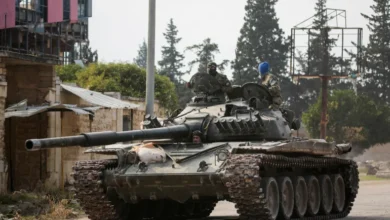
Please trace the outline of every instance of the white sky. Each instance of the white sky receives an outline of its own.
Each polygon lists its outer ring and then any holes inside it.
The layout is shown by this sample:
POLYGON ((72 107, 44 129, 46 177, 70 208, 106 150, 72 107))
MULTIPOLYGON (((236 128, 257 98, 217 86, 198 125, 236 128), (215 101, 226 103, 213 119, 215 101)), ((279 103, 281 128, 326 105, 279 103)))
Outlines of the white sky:
MULTIPOLYGON (((170 18, 173 18, 182 39, 178 48, 183 53, 185 47, 202 42, 205 38, 210 37, 212 41, 219 45, 220 53, 216 57, 217 63, 225 59, 234 60, 236 45, 240 30, 244 22, 246 0, 198 0, 194 1, 184 0, 157 0, 156 39, 156 64, 161 58, 161 48, 165 43, 164 33, 170 18)), ((93 16, 90 20, 90 39, 92 48, 98 50, 100 62, 114 62, 123 61, 132 62, 137 55, 138 48, 144 39, 147 41, 148 21, 148 0, 93 0, 93 16)), ((291 33, 291 28, 314 14, 314 7, 317 0, 279 0, 276 6, 276 11, 280 26, 284 31, 286 36, 291 33)), ((374 0, 328 0, 327 8, 347 9, 347 27, 363 27, 363 44, 367 44, 369 31, 366 27, 367 22, 359 13, 372 14, 370 7, 374 0)), ((186 52, 185 65, 195 56, 190 52, 186 52)), ((223 72, 231 79, 231 71, 230 67, 223 72)), ((189 74, 183 79, 189 79, 189 74)))

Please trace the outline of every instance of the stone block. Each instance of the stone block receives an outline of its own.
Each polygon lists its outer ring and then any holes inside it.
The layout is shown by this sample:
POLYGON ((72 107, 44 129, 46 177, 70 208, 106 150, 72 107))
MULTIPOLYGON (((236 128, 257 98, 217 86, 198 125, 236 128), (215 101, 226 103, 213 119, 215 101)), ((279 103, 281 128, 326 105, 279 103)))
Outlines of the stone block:
POLYGON ((6 98, 7 96, 7 82, 0 82, 0 98, 6 98))
POLYGON ((7 71, 8 70, 4 67, 0 67, 0 75, 6 75, 7 71))
POLYGON ((8 164, 5 160, 1 159, 0 160, 0 173, 4 173, 8 172, 8 164))

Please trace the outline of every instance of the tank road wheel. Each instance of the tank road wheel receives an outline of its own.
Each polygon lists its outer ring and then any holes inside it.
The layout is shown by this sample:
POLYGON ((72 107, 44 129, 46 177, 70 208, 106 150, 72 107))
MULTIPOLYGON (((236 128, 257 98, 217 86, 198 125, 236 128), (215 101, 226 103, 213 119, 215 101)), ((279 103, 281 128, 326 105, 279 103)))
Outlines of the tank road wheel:
POLYGON ((277 216, 279 211, 279 192, 278 185, 275 179, 271 177, 267 178, 264 178, 263 181, 263 188, 265 192, 265 198, 267 202, 267 206, 271 219, 276 219, 277 216))
POLYGON ((321 190, 320 185, 318 179, 314 176, 309 176, 307 177, 306 178, 306 182, 308 190, 308 202, 307 213, 311 216, 317 215, 318 211, 319 212, 321 201, 321 190))
POLYGON ((305 181, 303 177, 299 176, 295 178, 294 183, 294 193, 295 201, 294 208, 296 216, 297 216, 300 218, 302 218, 305 214, 307 209, 308 199, 308 195, 307 186, 305 181))
POLYGON ((333 203, 333 189, 332 182, 329 176, 327 175, 324 175, 320 176, 321 195, 321 210, 324 214, 328 215, 331 212, 333 203))
POLYGON ((288 177, 282 177, 278 179, 279 190, 280 194, 280 202, 279 217, 282 219, 289 219, 292 215, 294 207, 294 190, 292 182, 290 178, 288 177))
POLYGON ((332 178, 334 197, 333 210, 338 213, 343 211, 345 203, 345 184, 343 179, 341 175, 339 174, 332 176, 332 178))

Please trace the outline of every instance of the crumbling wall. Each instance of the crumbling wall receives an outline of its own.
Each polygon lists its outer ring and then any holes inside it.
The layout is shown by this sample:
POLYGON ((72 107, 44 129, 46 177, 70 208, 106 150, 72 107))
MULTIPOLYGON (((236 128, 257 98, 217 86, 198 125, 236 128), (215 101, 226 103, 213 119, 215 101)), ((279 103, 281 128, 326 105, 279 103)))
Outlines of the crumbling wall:
MULTIPOLYGON (((138 108, 133 110, 133 119, 132 124, 133 130, 137 130, 142 129, 141 127, 141 123, 143 122, 145 114, 145 99, 141 98, 137 98, 133 97, 123 96, 121 99, 128 102, 139 105, 139 107, 138 108)), ((155 115, 159 118, 166 118, 166 109, 161 106, 159 101, 155 99, 154 107, 154 111, 155 115)), ((125 114, 130 114, 130 110, 125 110, 125 114)))
POLYGON ((8 185, 8 165, 5 153, 6 152, 5 147, 4 137, 5 131, 5 117, 4 113, 7 94, 7 90, 6 73, 5 63, 3 63, 0 57, 0 193, 2 193, 6 192, 8 185))
MULTIPOLYGON (((30 138, 44 138, 48 137, 48 117, 46 113, 25 118, 10 118, 6 120, 5 134, 6 144, 6 150, 9 160, 9 170, 11 173, 10 177, 11 188, 15 190, 24 189, 33 190, 36 186, 44 181, 48 177, 46 160, 47 158, 46 151, 30 152, 26 151, 24 145, 26 140, 30 138)), ((13 62, 11 66, 7 64, 7 91, 6 106, 22 101, 27 98, 28 105, 40 105, 46 102, 45 99, 50 89, 54 88, 54 78, 55 74, 52 66, 42 65, 26 65, 22 63, 17 63, 13 62)))
MULTIPOLYGON (((88 115, 77 115, 71 112, 64 112, 62 115, 62 136, 78 135, 78 134, 86 132, 111 131, 122 131, 122 124, 123 110, 119 109, 100 109, 95 112, 96 113, 92 121, 88 115)), ((62 158, 63 174, 64 184, 73 182, 73 178, 71 176, 72 168, 76 161, 83 160, 96 160, 108 158, 116 158, 112 156, 89 154, 82 153, 89 148, 73 147, 70 148, 62 148, 62 158)))

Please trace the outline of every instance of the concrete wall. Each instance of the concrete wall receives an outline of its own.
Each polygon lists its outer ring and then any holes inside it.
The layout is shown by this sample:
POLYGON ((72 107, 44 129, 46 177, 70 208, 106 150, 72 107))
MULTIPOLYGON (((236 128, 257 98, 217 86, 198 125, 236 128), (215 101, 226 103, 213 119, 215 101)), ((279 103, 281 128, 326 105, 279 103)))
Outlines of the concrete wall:
MULTIPOLYGON (((92 120, 88 115, 77 115, 72 112, 64 112, 61 117, 62 121, 61 132, 61 136, 66 136, 77 135, 84 132, 112 131, 122 131, 123 126, 122 122, 123 118, 123 109, 100 109, 95 112, 95 115, 92 120)), ((71 176, 72 168, 77 160, 90 160, 110 158, 114 158, 116 157, 109 156, 89 154, 82 153, 89 148, 71 147, 73 148, 66 148, 62 149, 61 161, 62 165, 62 174, 63 182, 61 185, 74 182, 71 176)), ((61 102, 68 104, 77 104, 80 106, 86 106, 91 105, 78 97, 64 90, 61 93, 61 102)))
MULTIPOLYGON (((125 101, 137 104, 141 106, 136 109, 133 110, 133 119, 132 124, 133 130, 137 130, 141 129, 141 123, 143 122, 145 114, 145 99, 140 98, 128 97, 124 96, 120 98, 123 100, 121 101, 125 101)), ((166 118, 166 109, 160 106, 159 100, 155 100, 154 107, 154 111, 155 113, 158 118, 166 118)), ((126 115, 130 115, 131 110, 124 110, 124 114, 126 115)))
POLYGON ((37 152, 27 152, 24 147, 25 140, 29 138, 43 138, 48 137, 48 131, 49 117, 45 114, 38 115, 27 118, 16 118, 4 119, 4 109, 10 105, 21 101, 27 99, 29 105, 38 105, 45 102, 47 94, 54 86, 54 78, 55 74, 52 66, 40 65, 29 65, 22 61, 1 58, 0 63, 0 72, 3 77, 0 76, 0 80, 5 81, 0 88, 0 191, 3 192, 10 188, 14 190, 25 189, 33 189, 43 180, 48 176, 46 158, 47 151, 37 152))
MULTIPOLYGON (((6 133, 5 135, 7 146, 6 148, 10 159, 11 182, 13 191, 23 189, 32 190, 45 180, 49 174, 47 170, 47 151, 29 152, 25 150, 24 144, 27 139, 34 138, 44 138, 48 137, 48 133, 49 119, 47 114, 41 114, 26 118, 11 118, 6 120, 6 133)), ((55 75, 53 66, 37 65, 12 64, 14 65, 7 65, 7 80, 8 86, 7 99, 7 106, 19 102, 26 98, 28 105, 39 105, 46 102, 46 97, 50 90, 54 87, 55 83, 54 79, 55 75)))
POLYGON ((8 176, 8 166, 5 153, 5 147, 4 136, 5 130, 4 123, 5 125, 4 112, 7 94, 7 82, 5 81, 6 77, 6 72, 5 63, 2 63, 1 58, 0 59, 0 193, 2 193, 6 192, 7 188, 8 176))

